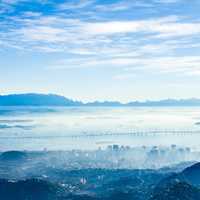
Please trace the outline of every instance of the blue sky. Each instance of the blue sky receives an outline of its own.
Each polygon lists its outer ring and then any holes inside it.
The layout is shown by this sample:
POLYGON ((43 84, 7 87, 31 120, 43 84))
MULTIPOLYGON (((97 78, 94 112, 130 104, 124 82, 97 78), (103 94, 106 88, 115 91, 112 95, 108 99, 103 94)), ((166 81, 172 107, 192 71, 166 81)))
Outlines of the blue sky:
POLYGON ((57 93, 71 98, 85 101, 100 100, 119 100, 125 102, 132 100, 136 100, 172 98, 181 98, 200 97, 199 89, 200 81, 200 0, 194 0, 99 0, 0 0, 0 93, 21 93, 28 92, 57 93))

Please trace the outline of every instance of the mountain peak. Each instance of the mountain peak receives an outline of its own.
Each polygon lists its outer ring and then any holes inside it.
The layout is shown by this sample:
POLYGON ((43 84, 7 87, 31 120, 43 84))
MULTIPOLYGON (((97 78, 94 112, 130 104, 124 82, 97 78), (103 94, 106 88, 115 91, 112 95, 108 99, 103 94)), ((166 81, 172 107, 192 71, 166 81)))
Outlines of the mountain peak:
POLYGON ((155 101, 149 100, 141 102, 142 101, 134 101, 124 104, 118 101, 98 101, 86 103, 82 103, 81 101, 75 101, 73 100, 60 95, 54 94, 29 93, 24 93, 26 94, 18 94, 0 95, 0 106, 105 106, 112 107, 127 106, 140 107, 144 106, 148 107, 169 106, 200 106, 200 99, 193 98, 189 99, 179 99, 181 100, 173 99, 166 99, 155 101))

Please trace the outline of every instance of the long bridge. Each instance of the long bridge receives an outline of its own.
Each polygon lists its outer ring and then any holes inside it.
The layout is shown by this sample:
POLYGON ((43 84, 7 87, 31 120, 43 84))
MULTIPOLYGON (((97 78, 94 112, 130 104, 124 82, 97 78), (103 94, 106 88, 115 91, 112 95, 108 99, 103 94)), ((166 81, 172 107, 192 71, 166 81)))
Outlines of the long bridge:
POLYGON ((174 135, 181 135, 179 136, 188 135, 199 134, 200 136, 200 130, 132 130, 134 131, 126 132, 106 132, 92 133, 84 132, 80 135, 73 135, 70 137, 94 137, 111 136, 135 136, 140 137, 157 136, 174 135))
POLYGON ((143 137, 162 136, 183 136, 196 135, 200 135, 200 130, 171 130, 157 129, 155 130, 134 130, 125 132, 113 131, 109 131, 85 132, 87 131, 84 132, 72 134, 66 134, 58 135, 60 134, 50 135, 42 135, 42 134, 39 136, 30 135, 16 136, 0 136, 0 139, 42 139, 65 138, 93 138, 97 137, 116 136, 114 137, 121 136, 126 136, 143 137))

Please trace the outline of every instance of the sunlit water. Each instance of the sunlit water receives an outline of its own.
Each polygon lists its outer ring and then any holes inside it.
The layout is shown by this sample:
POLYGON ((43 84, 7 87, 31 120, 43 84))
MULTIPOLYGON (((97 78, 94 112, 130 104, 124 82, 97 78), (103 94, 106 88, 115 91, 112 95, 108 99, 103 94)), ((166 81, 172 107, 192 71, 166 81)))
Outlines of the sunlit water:
POLYGON ((174 144, 188 146, 199 149, 200 143, 200 107, 181 107, 177 108, 173 107, 146 107, 142 108, 128 107, 61 107, 57 108, 31 107, 0 107, 0 151, 11 150, 40 150, 44 149, 53 150, 84 149, 93 149, 106 146, 111 144, 115 144, 135 146, 140 146, 144 145, 148 146, 153 145, 159 145, 161 146, 174 144), (199 131, 194 134, 189 133, 183 135, 170 133, 164 134, 140 134, 141 130, 147 133, 156 130, 159 132, 159 130, 174 130, 199 131), (139 134, 127 134, 127 133, 139 131, 139 134))

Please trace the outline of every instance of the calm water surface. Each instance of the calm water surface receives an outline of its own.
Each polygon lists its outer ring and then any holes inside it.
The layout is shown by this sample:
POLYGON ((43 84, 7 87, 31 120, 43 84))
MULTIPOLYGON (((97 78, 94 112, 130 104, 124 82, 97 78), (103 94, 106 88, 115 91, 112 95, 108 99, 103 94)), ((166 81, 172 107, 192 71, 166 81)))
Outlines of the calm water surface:
POLYGON ((84 149, 92 149, 100 147, 104 147, 110 144, 118 144, 134 146, 149 145, 167 145, 174 144, 188 146, 195 148, 199 148, 200 144, 200 107, 164 107, 153 108, 151 107, 140 108, 128 107, 111 107, 60 107, 56 108, 48 107, 0 107, 0 150, 40 150, 45 148, 51 150, 84 149), (177 135, 172 133, 168 134, 163 133, 146 135, 139 133, 143 130, 146 133, 157 130, 157 132, 165 130, 172 131, 174 130, 179 131, 183 130, 190 131, 190 130, 198 132, 194 134, 177 135), (135 135, 126 134, 132 132, 140 132, 135 135))

